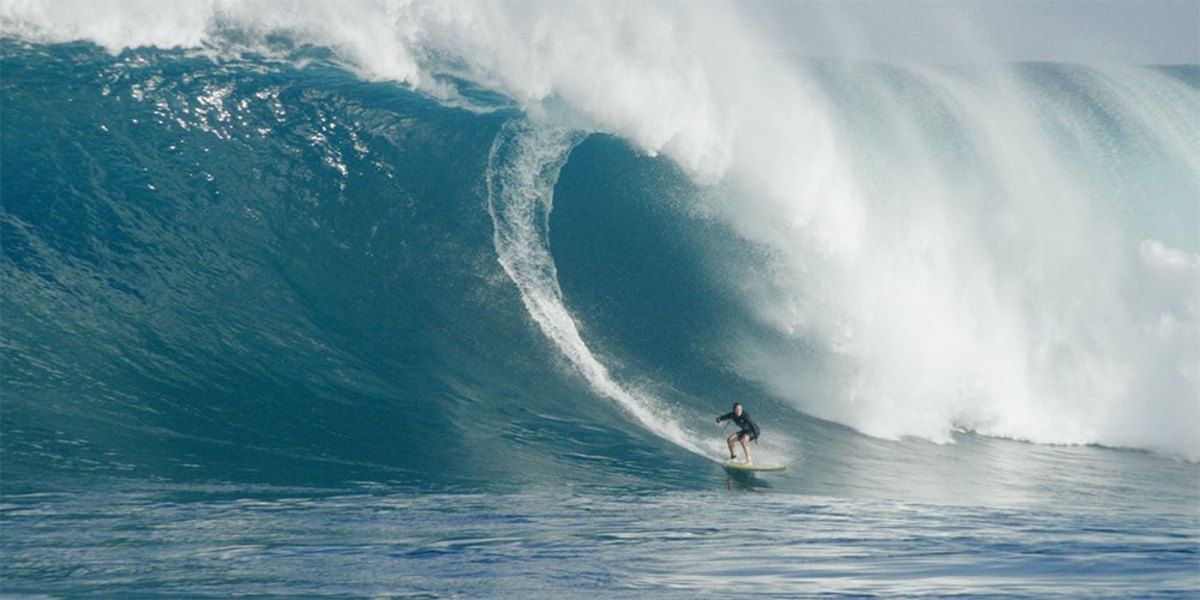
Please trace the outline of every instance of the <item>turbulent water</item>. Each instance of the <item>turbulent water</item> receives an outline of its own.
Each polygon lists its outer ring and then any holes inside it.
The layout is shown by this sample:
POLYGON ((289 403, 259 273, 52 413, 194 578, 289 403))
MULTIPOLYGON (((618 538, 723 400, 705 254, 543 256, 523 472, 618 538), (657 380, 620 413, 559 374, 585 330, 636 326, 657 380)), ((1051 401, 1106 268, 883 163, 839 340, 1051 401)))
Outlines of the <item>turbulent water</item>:
POLYGON ((293 16, 259 3, 172 4, 151 20, 132 2, 114 8, 6 3, 0 69, 3 561, 0 591, 17 594, 522 595, 677 593, 1107 595, 1189 595, 1200 583, 1200 67, 1034 64, 940 67, 794 58, 760 51, 719 4, 673 14, 671 5, 312 4, 293 16), (762 428, 755 462, 789 464, 784 474, 733 478, 720 468, 727 433, 712 421, 741 400, 762 428))

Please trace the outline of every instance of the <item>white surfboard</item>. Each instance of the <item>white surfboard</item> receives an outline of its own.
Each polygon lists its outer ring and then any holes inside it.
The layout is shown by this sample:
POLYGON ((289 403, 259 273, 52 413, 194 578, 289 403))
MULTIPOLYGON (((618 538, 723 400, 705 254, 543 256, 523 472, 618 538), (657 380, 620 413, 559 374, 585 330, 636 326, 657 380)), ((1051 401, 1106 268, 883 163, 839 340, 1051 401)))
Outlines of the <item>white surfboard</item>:
POLYGON ((781 471, 786 470, 786 465, 759 465, 759 464, 728 461, 722 464, 725 469, 732 471, 761 472, 781 471))

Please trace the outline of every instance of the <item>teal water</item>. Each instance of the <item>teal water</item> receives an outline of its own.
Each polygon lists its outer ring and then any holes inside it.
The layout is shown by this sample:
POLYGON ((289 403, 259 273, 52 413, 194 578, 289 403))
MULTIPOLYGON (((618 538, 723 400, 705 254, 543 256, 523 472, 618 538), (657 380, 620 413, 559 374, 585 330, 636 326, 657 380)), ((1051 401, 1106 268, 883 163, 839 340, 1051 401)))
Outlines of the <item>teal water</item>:
POLYGON ((792 117, 765 128, 747 113, 725 174, 714 173, 724 147, 686 126, 667 142, 647 141, 669 115, 639 114, 631 126, 563 88, 533 105, 463 55, 421 53, 438 85, 374 80, 336 44, 217 27, 209 50, 142 47, 110 53, 88 42, 48 43, 11 34, 0 43, 0 225, 3 315, 0 339, 0 593, 16 596, 700 596, 719 595, 836 596, 1191 597, 1200 589, 1200 482, 1195 368, 1199 234, 1194 163, 1200 81, 1196 67, 1128 69, 1016 64, 1004 73, 811 61, 789 67, 838 110, 813 101, 815 153, 791 145, 792 117), (789 465, 784 473, 732 477, 719 467, 727 433, 711 421, 741 400, 764 430, 754 459, 789 465))

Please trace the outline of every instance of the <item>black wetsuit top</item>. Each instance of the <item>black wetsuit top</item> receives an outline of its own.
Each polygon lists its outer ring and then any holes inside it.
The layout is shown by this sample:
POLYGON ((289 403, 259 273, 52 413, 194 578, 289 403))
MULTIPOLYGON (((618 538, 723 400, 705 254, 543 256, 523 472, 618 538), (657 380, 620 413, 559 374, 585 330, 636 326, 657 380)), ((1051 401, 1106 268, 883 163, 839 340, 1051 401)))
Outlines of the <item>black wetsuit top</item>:
POLYGON ((759 428, 751 419, 747 411, 743 410, 741 415, 737 416, 733 411, 722 416, 717 419, 718 422, 732 419, 735 424, 740 428, 739 434, 745 434, 749 435, 751 440, 755 440, 759 435, 759 428))

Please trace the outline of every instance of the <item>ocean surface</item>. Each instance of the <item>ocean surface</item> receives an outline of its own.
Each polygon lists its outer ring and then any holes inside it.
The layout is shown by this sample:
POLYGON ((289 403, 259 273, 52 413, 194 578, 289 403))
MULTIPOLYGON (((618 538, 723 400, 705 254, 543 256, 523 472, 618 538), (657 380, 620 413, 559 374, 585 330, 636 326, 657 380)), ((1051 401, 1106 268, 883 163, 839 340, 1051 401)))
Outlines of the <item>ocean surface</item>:
POLYGON ((677 15, 675 5, 316 4, 290 17, 261 3, 170 5, 151 18, 133 6, 5 4, 0 54, 0 445, 0 594, 13 597, 142 596, 602 597, 809 596, 1197 597, 1200 580, 1200 67, 1054 64, 908 65, 765 54, 716 4, 677 15), (763 430, 754 462, 788 465, 783 473, 733 474, 721 468, 729 428, 713 424, 739 400, 763 430))

